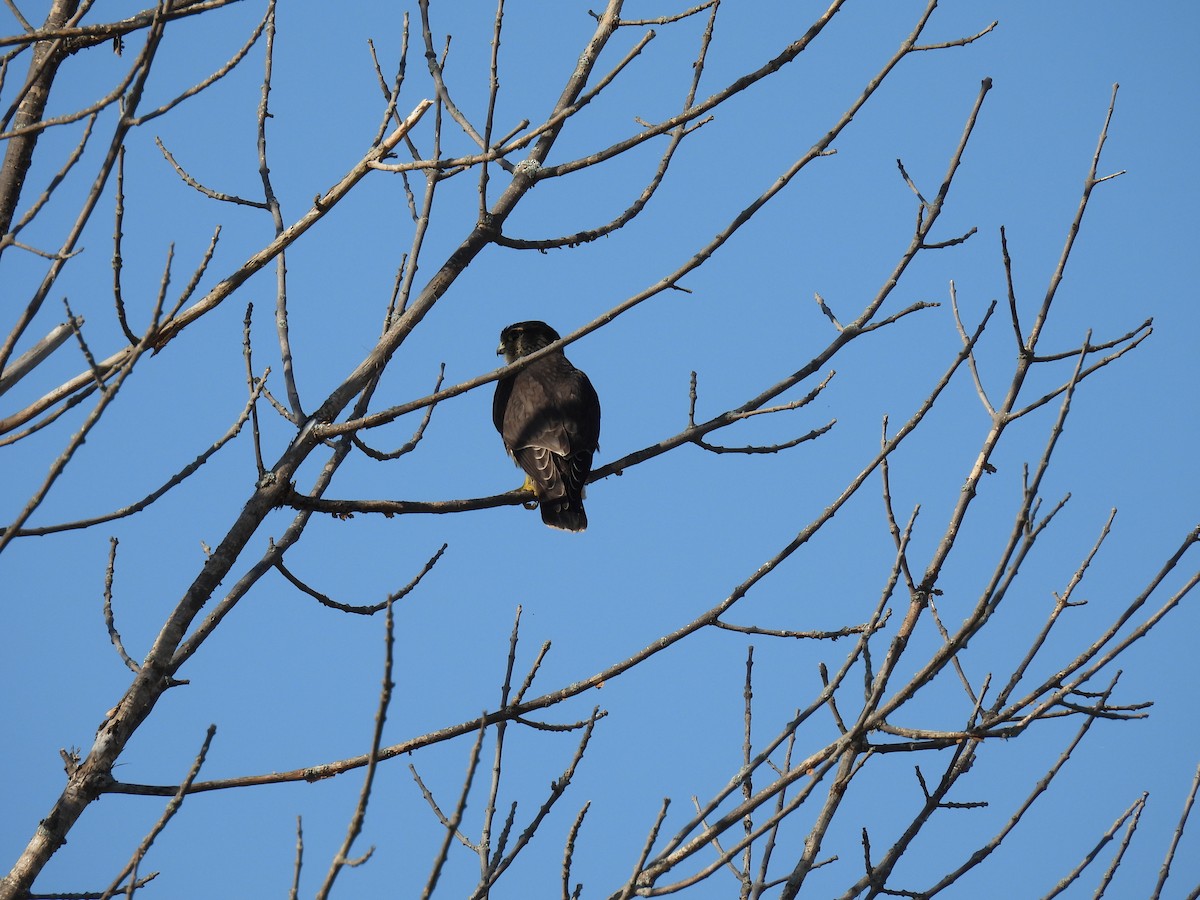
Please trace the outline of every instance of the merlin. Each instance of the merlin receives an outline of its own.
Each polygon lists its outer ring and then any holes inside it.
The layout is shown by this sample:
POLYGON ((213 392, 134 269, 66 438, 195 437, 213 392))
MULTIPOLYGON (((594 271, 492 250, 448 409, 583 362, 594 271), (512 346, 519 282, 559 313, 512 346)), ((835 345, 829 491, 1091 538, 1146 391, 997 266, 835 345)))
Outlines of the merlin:
MULTIPOLYGON (((587 376, 571 364, 560 349, 499 380, 493 401, 493 421, 510 455, 527 475, 524 487, 535 491, 543 522, 550 527, 575 532, 586 530, 587 520, 582 501, 584 489, 598 445, 601 412, 598 396, 587 376)), ((555 330, 540 320, 515 323, 502 330, 498 353, 511 363, 560 339, 555 330)))

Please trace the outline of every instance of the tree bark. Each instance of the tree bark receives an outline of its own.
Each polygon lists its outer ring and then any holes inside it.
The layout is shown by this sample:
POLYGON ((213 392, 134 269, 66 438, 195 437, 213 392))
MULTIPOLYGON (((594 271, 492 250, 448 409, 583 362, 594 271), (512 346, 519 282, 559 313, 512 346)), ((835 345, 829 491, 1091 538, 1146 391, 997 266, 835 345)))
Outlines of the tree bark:
MULTIPOLYGON (((51 88, 59 66, 68 54, 63 39, 42 40, 35 44, 27 78, 22 90, 23 95, 12 125, 13 131, 36 124, 42 120, 51 88)), ((35 130, 10 138, 0 169, 0 236, 9 231, 41 130, 35 130)), ((61 28, 76 14, 79 0, 55 0, 44 24, 45 29, 61 28)))

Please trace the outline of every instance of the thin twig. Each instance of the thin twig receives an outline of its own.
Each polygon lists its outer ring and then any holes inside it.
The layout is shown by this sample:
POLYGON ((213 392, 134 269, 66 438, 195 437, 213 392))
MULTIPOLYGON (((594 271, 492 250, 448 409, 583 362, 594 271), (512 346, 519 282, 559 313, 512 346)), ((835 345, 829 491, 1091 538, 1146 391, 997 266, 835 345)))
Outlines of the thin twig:
MULTIPOLYGON (((364 781, 343 843, 332 860, 324 881, 316 896, 320 900, 326 900, 337 878, 344 866, 359 864, 350 860, 349 853, 362 830, 378 763, 383 730, 394 687, 392 677, 394 646, 394 620, 393 603, 389 600, 386 606, 385 625, 385 650, 382 683, 364 781)), ((373 846, 362 860, 373 852, 373 846)))
POLYGON ((324 606, 351 614, 370 616, 382 611, 396 601, 402 599, 418 586, 422 580, 438 562, 449 545, 444 542, 425 564, 421 570, 408 584, 379 603, 368 605, 352 605, 339 602, 315 590, 290 571, 279 557, 273 565, 293 586, 315 599, 324 606))
POLYGON ((120 890, 130 897, 139 883, 138 867, 157 837, 164 829, 182 805, 191 785, 198 774, 205 760, 208 750, 215 735, 216 725, 209 725, 206 736, 189 772, 164 810, 162 815, 139 845, 130 860, 101 896, 101 900, 106 900, 120 890), (129 882, 123 890, 121 884, 129 878, 129 882))
POLYGON ((304 845, 303 838, 302 817, 298 815, 296 825, 296 851, 295 862, 293 868, 293 879, 289 895, 289 900, 298 900, 299 894, 299 886, 303 860, 304 845))
MULTIPOLYGON (((179 485, 198 470, 221 449, 238 435, 253 411, 258 397, 263 392, 270 369, 266 369, 252 389, 250 398, 238 417, 225 433, 201 452, 197 457, 173 475, 159 487, 138 501, 106 514, 68 522, 30 528, 12 527, 0 530, 0 535, 11 537, 41 536, 67 531, 84 529, 137 514, 151 505, 172 489, 179 485)), ((119 387, 122 379, 118 379, 109 390, 114 390, 119 387)))
POLYGON ((110 542, 110 552, 105 574, 103 613, 110 639, 123 662, 132 672, 137 673, 141 667, 132 659, 126 651, 119 633, 116 628, 112 607, 112 589, 114 577, 116 553, 118 542, 117 537, 111 537, 110 542))
POLYGON ((214 200, 261 209, 268 209, 266 202, 247 199, 239 196, 217 191, 204 185, 187 172, 177 161, 174 156, 166 147, 160 138, 156 137, 155 142, 163 156, 183 182, 203 195, 214 200))
POLYGON ((1185 799, 1180 818, 1172 835, 1165 858, 1160 869, 1155 888, 1149 900, 1157 900, 1160 896, 1170 873, 1171 866, 1179 843, 1181 839, 1200 786, 1200 766, 1198 766, 1192 781, 1190 789, 1185 799))
MULTIPOLYGON (((275 32, 275 0, 270 0, 265 18, 266 30, 266 42, 264 56, 264 72, 261 89, 261 98, 257 114, 257 146, 260 176, 266 208, 271 215, 277 241, 285 230, 281 206, 272 186, 267 149, 266 122, 271 116, 269 109, 269 98, 272 86, 275 32)), ((291 421, 299 424, 307 418, 300 399, 294 369, 294 358, 291 350, 287 300, 286 251, 282 248, 275 261, 276 273, 276 299, 274 320, 279 344, 291 421)))
POLYGON ((1149 794, 1143 793, 1134 803, 1118 817, 1097 843, 1084 857, 1071 872, 1066 875, 1049 891, 1043 896, 1042 900, 1051 900, 1064 892, 1098 856, 1103 847, 1113 840, 1116 833, 1125 822, 1129 821, 1129 827, 1113 862, 1117 864, 1136 826, 1149 794))
POLYGON ((574 892, 570 892, 569 885, 572 859, 577 838, 591 801, 587 801, 581 808, 570 829, 565 843, 562 870, 562 900, 577 900, 583 886, 578 884, 574 892))
POLYGON ((115 220, 113 240, 114 248, 112 261, 113 281, 113 290, 117 316, 121 328, 130 344, 137 344, 137 338, 130 328, 127 319, 120 278, 123 263, 121 251, 121 245, 123 234, 122 227, 124 216, 124 170, 125 148, 123 144, 119 149, 116 172, 115 208, 114 215, 115 220))
POLYGON ((596 721, 601 717, 599 708, 593 708, 592 713, 584 730, 572 759, 561 775, 551 783, 547 797, 507 854, 502 858, 492 860, 483 879, 472 896, 472 900, 480 900, 487 897, 489 889, 511 865, 517 856, 530 842, 559 799, 563 796, 584 756, 594 730, 596 721))
POLYGON ((458 827, 463 817, 470 788, 473 783, 487 726, 486 719, 482 717, 478 722, 476 739, 471 751, 461 793, 453 815, 445 823, 446 834, 434 862, 432 871, 422 891, 421 898, 427 900, 432 896, 445 863, 451 842, 458 833, 458 827))
POLYGON ((19 533, 27 520, 41 504, 91 430, 95 426, 130 374, 144 352, 150 348, 151 342, 157 330, 158 317, 161 311, 160 306, 155 309, 149 329, 128 358, 122 365, 112 383, 100 389, 101 396, 78 430, 71 438, 62 452, 53 462, 45 479, 12 523, 0 533, 0 552, 19 533))

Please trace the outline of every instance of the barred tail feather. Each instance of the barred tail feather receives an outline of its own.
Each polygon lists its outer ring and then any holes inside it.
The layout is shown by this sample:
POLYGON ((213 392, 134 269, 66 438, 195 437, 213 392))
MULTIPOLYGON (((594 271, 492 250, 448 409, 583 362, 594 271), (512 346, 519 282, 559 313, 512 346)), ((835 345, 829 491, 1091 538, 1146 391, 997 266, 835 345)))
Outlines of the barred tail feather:
POLYGON ((573 502, 567 498, 543 501, 540 504, 541 517, 544 524, 550 527, 571 532, 581 532, 587 529, 587 517, 582 502, 577 500, 573 502))

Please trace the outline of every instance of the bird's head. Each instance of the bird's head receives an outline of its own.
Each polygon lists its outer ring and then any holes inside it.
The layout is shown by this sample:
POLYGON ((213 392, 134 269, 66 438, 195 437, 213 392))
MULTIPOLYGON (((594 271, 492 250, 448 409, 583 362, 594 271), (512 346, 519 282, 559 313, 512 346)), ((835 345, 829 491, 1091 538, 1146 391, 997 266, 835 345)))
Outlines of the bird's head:
POLYGON ((539 321, 526 321, 512 324, 502 330, 497 355, 503 355, 507 363, 511 363, 519 358, 530 354, 560 339, 560 335, 546 323, 539 321))

